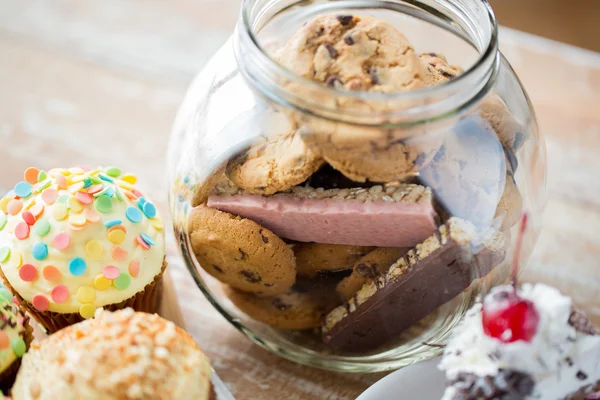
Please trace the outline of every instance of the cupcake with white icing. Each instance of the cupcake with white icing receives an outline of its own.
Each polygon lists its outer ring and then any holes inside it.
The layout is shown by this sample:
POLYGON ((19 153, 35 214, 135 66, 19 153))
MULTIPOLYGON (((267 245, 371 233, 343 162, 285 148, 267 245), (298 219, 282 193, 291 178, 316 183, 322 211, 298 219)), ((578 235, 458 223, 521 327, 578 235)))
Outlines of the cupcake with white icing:
POLYGON ((133 174, 124 174, 116 167, 89 169, 76 167, 67 169, 54 169, 47 172, 30 167, 25 173, 25 180, 16 184, 13 191, 0 200, 0 269, 7 284, 22 305, 50 332, 93 316, 96 309, 101 307, 113 310, 131 307, 138 311, 156 312, 161 286, 161 277, 166 266, 163 224, 153 203, 135 187, 137 179, 133 174))
POLYGON ((494 288, 484 301, 475 305, 467 314, 464 320, 456 329, 445 351, 440 367, 446 373, 447 385, 443 400, 532 399, 555 400, 559 399, 580 400, 595 398, 591 393, 600 390, 600 336, 585 315, 574 310, 571 299, 561 294, 558 290, 543 284, 525 284, 516 293, 512 286, 502 286, 494 288))

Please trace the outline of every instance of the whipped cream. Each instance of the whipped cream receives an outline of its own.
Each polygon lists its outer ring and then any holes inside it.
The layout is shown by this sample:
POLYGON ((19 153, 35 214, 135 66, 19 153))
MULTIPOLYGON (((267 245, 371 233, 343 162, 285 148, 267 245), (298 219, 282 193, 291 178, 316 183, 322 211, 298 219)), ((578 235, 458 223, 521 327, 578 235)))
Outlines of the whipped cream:
MULTIPOLYGON (((563 295, 556 289, 543 284, 525 284, 519 291, 520 296, 534 303, 539 313, 540 318, 537 332, 531 342, 520 341, 505 343, 486 335, 483 330, 481 314, 482 304, 478 303, 467 313, 464 319, 456 329, 446 349, 439 368, 445 371, 449 380, 455 379, 460 373, 470 373, 479 376, 494 376, 502 369, 522 372, 531 376, 536 384, 530 399, 560 399, 600 380, 600 336, 593 336, 579 332, 568 323, 572 310, 572 302, 570 298, 563 295)), ((452 399, 454 390, 449 387, 442 400, 452 399)), ((510 288, 505 286, 493 288, 490 295, 510 288)))

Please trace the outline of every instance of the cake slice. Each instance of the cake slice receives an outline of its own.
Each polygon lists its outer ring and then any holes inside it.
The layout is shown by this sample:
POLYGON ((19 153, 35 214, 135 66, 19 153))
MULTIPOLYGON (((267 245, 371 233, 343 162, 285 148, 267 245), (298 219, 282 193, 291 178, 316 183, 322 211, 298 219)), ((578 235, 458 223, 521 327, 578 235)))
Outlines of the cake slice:
POLYGON ((398 184, 385 186, 377 185, 370 188, 330 189, 297 186, 287 191, 268 196, 250 194, 232 186, 219 185, 208 199, 208 206, 253 220, 281 237, 302 242, 313 242, 329 244, 386 247, 413 247, 434 233, 437 229, 436 218, 431 190, 417 184, 398 184))
POLYGON ((442 400, 531 399, 555 400, 559 399, 577 400, 594 399, 594 392, 600 390, 600 336, 585 315, 574 310, 571 299, 561 294, 558 290, 543 284, 526 284, 517 292, 510 286, 500 286, 493 289, 483 302, 477 303, 467 314, 455 331, 445 351, 440 367, 446 374, 448 384, 442 400))

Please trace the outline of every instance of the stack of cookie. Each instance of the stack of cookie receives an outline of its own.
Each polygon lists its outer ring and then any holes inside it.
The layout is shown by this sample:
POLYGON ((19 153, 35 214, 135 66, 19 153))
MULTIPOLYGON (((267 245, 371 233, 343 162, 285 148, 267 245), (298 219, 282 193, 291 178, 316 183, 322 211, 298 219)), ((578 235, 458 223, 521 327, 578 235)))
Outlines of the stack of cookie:
MULTIPOLYGON (((508 229, 516 222, 522 203, 512 175, 517 166, 514 153, 522 143, 521 129, 499 97, 489 97, 481 107, 444 132, 422 133, 423 137, 405 137, 407 132, 366 130, 361 134, 343 129, 345 125, 324 134, 309 126, 280 136, 265 138, 229 161, 225 171, 211 176, 197 200, 188 226, 192 246, 198 262, 207 273, 226 284, 226 293, 236 306, 251 317, 276 328, 298 330, 320 329, 324 343, 332 347, 352 351, 370 350, 384 344, 456 296, 504 260, 508 229)), ((417 55, 404 36, 390 25, 373 17, 320 16, 304 25, 275 56, 281 64, 301 76, 344 91, 399 92, 443 83, 461 73, 461 68, 450 66, 442 55, 431 53, 417 55)))

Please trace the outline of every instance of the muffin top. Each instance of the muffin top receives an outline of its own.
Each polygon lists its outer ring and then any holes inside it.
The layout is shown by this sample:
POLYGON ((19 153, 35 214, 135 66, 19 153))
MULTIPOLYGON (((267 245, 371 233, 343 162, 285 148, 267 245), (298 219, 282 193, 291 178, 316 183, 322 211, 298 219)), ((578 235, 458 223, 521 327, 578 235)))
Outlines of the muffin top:
POLYGON ((13 399, 90 399, 118 399, 122 400, 137 399, 207 399, 210 392, 210 379, 211 369, 209 361, 190 335, 180 328, 156 315, 137 313, 129 308, 114 313, 98 310, 95 318, 68 327, 54 334, 44 341, 34 344, 24 358, 12 392, 13 399))
POLYGON ((30 167, 25 173, 25 180, 16 184, 13 191, 0 200, 0 266, 10 286, 25 300, 38 310, 65 313, 79 313, 85 318, 92 317, 97 307, 123 302, 145 288, 161 271, 165 255, 163 225, 154 205, 134 186, 137 180, 134 175, 124 174, 116 167, 89 169, 77 167, 66 169, 53 169, 47 173, 30 167))
POLYGON ((23 356, 27 348, 26 344, 27 326, 25 315, 13 301, 13 297, 9 290, 0 284, 0 373, 6 370, 16 360, 23 356))

